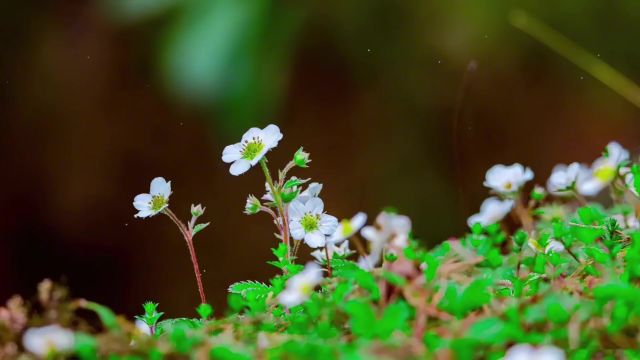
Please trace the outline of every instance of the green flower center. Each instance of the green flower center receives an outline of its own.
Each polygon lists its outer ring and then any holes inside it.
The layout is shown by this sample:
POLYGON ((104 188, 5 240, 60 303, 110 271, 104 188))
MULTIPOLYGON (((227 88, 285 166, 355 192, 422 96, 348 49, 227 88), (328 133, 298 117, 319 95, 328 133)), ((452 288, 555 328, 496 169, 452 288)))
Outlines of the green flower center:
POLYGON ((167 204, 167 200, 161 195, 154 195, 152 198, 150 205, 152 211, 157 212, 161 211, 167 204))
POLYGON ((242 151, 242 158, 250 161, 254 159, 264 150, 265 146, 259 138, 253 138, 252 140, 246 143, 242 151))
POLYGON ((610 182, 615 178, 616 174, 616 170, 614 167, 608 166, 604 166, 599 168, 594 171, 594 176, 599 180, 604 183, 608 183, 610 182))
POLYGON ((342 236, 346 236, 352 233, 354 229, 353 228, 350 221, 348 219, 344 219, 341 223, 342 227, 342 236))
POLYGON ((508 191, 512 190, 513 187, 513 183, 509 181, 504 184, 505 191, 506 190, 508 191))
POLYGON ((311 214, 307 213, 301 218, 300 223, 305 233, 309 233, 315 231, 319 229, 320 217, 319 215, 311 214))

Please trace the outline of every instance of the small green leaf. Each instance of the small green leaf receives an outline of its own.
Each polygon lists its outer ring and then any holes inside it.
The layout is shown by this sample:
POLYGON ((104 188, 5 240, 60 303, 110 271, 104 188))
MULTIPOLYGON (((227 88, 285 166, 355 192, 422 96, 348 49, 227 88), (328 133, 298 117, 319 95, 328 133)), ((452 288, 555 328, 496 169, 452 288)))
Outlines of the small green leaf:
POLYGON ((211 223, 200 223, 195 225, 193 231, 193 235, 197 234, 199 232, 208 226, 211 223))

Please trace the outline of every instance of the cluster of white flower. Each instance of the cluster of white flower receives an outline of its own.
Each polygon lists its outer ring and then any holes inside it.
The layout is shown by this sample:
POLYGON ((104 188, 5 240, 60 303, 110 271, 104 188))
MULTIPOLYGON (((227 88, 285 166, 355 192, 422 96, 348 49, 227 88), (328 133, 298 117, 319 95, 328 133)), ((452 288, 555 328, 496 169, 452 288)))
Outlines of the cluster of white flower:
POLYGON ((537 347, 527 344, 517 344, 508 349, 504 357, 504 360, 565 360, 566 356, 563 350, 554 346, 541 346, 537 347))
POLYGON ((293 176, 287 179, 287 172, 296 166, 306 168, 309 161, 309 154, 299 149, 292 160, 283 170, 278 172, 280 178, 276 182, 271 178, 266 162, 265 156, 269 150, 274 149, 283 136, 276 125, 268 125, 265 129, 252 128, 243 135, 241 142, 225 147, 221 156, 224 162, 231 163, 230 174, 239 175, 247 171, 250 167, 260 163, 265 175, 265 184, 266 192, 260 199, 268 203, 262 204, 258 198, 252 195, 246 199, 245 214, 255 214, 262 211, 271 215, 280 232, 279 236, 288 246, 287 239, 289 235, 294 241, 303 242, 314 250, 311 254, 319 264, 308 263, 304 271, 288 279, 286 290, 282 292, 279 298, 281 303, 288 307, 298 305, 310 296, 312 289, 322 280, 322 272, 318 264, 326 265, 330 276, 331 272, 330 259, 336 255, 344 258, 354 253, 349 249, 350 239, 359 243, 356 236, 359 232, 369 243, 369 252, 365 252, 364 247, 359 246, 360 257, 358 262, 364 269, 370 269, 379 264, 386 249, 390 247, 400 250, 407 246, 412 224, 408 217, 384 211, 376 218, 376 226, 365 226, 367 218, 366 214, 361 212, 351 218, 338 222, 337 218, 324 212, 324 203, 319 196, 323 185, 312 181, 303 191, 303 184, 308 181, 293 176))
MULTIPOLYGON (((547 181, 547 189, 550 194, 561 197, 569 197, 596 196, 606 187, 613 184, 617 179, 621 180, 621 186, 637 195, 631 170, 626 166, 629 159, 629 152, 616 142, 610 142, 606 147, 603 155, 594 161, 591 167, 575 162, 568 165, 562 164, 556 165, 547 181)), ((490 197, 481 204, 480 212, 469 217, 467 222, 470 227, 477 223, 483 226, 487 226, 498 222, 511 212, 521 199, 519 197, 519 192, 526 183, 534 178, 532 169, 516 163, 510 166, 500 165, 495 165, 487 171, 484 185, 492 190, 498 197, 490 197)))

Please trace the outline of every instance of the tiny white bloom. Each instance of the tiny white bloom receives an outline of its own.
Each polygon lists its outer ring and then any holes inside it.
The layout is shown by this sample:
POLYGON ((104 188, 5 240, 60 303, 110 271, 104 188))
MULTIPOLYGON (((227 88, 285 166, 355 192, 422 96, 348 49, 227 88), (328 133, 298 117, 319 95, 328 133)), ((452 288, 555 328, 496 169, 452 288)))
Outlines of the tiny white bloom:
POLYGON ((135 321, 135 325, 138 330, 142 333, 146 335, 151 335, 151 330, 147 323, 139 319, 136 319, 135 321))
POLYGON ((52 353, 64 352, 73 348, 75 340, 74 333, 70 330, 57 325, 49 325, 42 327, 32 327, 25 331, 22 340, 23 345, 26 350, 41 357, 45 357, 52 353))
POLYGON ((308 300, 316 286, 322 281, 323 275, 320 266, 312 262, 306 263, 306 265, 304 270, 287 280, 285 289, 278 295, 278 302, 288 308, 299 305, 308 300))
POLYGON ((278 126, 271 124, 263 129, 255 128, 249 129, 243 136, 241 142, 227 146, 223 149, 222 160, 226 163, 232 163, 230 169, 230 173, 236 176, 244 173, 252 166, 256 165, 264 156, 267 152, 276 146, 283 136, 278 126))
POLYGON ((517 344, 508 349, 503 360, 565 360, 566 358, 564 351, 554 346, 546 346, 534 347, 528 344, 517 344))
POLYGON ((367 216, 364 212, 359 212, 350 219, 345 219, 340 222, 336 230, 332 236, 330 241, 334 243, 338 243, 353 236, 355 234, 366 224, 367 216))
POLYGON ((589 196, 595 196, 615 179, 618 174, 618 167, 625 161, 629 159, 629 152, 616 142, 611 142, 606 146, 606 150, 604 155, 593 162, 590 172, 590 177, 578 185, 578 190, 582 195, 589 196))
POLYGON ((580 182, 589 178, 589 168, 579 163, 575 162, 568 165, 560 164, 557 165, 553 168, 552 173, 547 182, 547 188, 549 192, 555 195, 563 195, 570 194, 573 189, 574 191, 580 182))
POLYGON ((357 263, 360 268, 364 270, 369 271, 373 270, 374 266, 374 262, 370 255, 368 255, 364 257, 360 256, 358 259, 357 263))
POLYGON ((548 254, 552 252, 561 252, 565 250, 565 248, 564 244, 554 239, 550 239, 546 246, 544 250, 545 254, 548 254))
MULTIPOLYGON (((340 245, 336 245, 332 243, 327 243, 327 250, 329 253, 329 255, 332 259, 334 254, 336 254, 344 257, 353 254, 349 247, 349 241, 347 240, 340 245)), ((318 263, 322 263, 326 261, 326 253, 324 249, 318 249, 311 252, 311 256, 315 258, 318 263)))
POLYGON ((528 181, 533 179, 534 175, 531 169, 518 163, 516 163, 509 166, 499 164, 492 167, 487 171, 484 186, 490 188, 500 194, 509 194, 517 191, 528 181))
POLYGON ((289 224, 292 237, 296 240, 304 240, 307 245, 313 248, 324 247, 326 243, 327 236, 333 235, 338 225, 337 218, 324 213, 324 204, 320 198, 314 197, 304 201, 299 198, 295 199, 289 206, 289 224))
POLYGON ((478 222, 483 226, 487 226, 501 221, 506 215, 510 213, 514 205, 514 201, 510 199, 505 200, 501 200, 495 197, 490 197, 485 199, 480 208, 480 212, 469 217, 467 221, 468 226, 471 227, 478 222))
POLYGON ((139 194, 134 198, 133 205, 139 212, 134 217, 144 218, 156 215, 167 207, 169 203, 169 198, 171 194, 171 181, 167 182, 163 177, 156 177, 151 181, 150 188, 150 193, 139 194))
POLYGON ((408 246, 408 238, 412 226, 410 218, 406 216, 384 211, 377 216, 376 221, 377 226, 367 226, 363 227, 360 233, 370 244, 370 254, 361 261, 367 261, 369 267, 376 266, 379 262, 385 248, 389 244, 401 248, 408 246))

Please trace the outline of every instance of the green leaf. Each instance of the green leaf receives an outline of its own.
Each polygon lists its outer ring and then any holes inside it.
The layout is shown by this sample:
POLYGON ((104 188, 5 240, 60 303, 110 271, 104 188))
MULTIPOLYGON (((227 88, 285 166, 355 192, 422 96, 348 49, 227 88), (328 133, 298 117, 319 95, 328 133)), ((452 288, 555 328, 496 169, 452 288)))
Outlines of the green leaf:
POLYGON ((636 194, 640 194, 640 165, 636 164, 634 164, 631 168, 631 172, 633 175, 633 181, 632 185, 635 190, 636 194))
POLYGON ((81 307, 94 311, 97 314, 105 328, 114 331, 120 330, 120 326, 118 323, 115 313, 108 308, 95 302, 84 301, 81 303, 81 307))
POLYGON ((197 234, 199 232, 208 226, 211 223, 199 223, 201 224, 196 224, 193 230, 193 235, 197 234))
POLYGON ((403 331, 408 325, 408 320, 410 319, 412 311, 410 306, 405 301, 399 301, 388 306, 385 309, 381 319, 376 327, 377 331, 377 336, 384 340, 391 336, 396 331, 403 331))
POLYGON ((472 324, 466 334, 466 337, 483 343, 494 344, 501 344, 507 341, 507 333, 508 327, 506 323, 497 317, 491 317, 479 320, 472 324))
POLYGON ((229 286, 228 291, 232 293, 238 294, 246 298, 249 293, 253 293, 254 295, 258 295, 259 298, 263 298, 267 296, 270 291, 272 291, 272 287, 260 282, 254 281, 245 281, 237 282, 229 286))
POLYGON ((377 319, 373 307, 370 303, 363 300, 351 300, 345 304, 344 309, 350 317, 349 323, 353 334, 365 338, 373 338, 375 334, 377 325, 377 319))
POLYGON ((93 360, 97 359, 97 342, 95 338, 89 334, 82 332, 76 332, 74 338, 74 344, 75 352, 81 360, 93 360))

